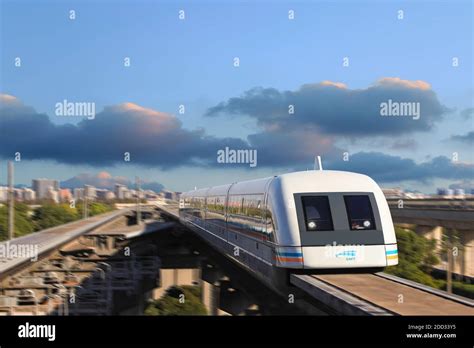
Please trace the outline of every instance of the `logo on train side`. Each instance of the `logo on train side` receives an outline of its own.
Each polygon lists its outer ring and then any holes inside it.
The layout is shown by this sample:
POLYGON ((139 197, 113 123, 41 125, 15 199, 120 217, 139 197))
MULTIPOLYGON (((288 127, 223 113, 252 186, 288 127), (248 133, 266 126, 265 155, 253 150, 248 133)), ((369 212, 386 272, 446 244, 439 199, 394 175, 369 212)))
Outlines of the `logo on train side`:
POLYGON ((325 256, 330 259, 338 258, 339 259, 341 258, 347 261, 363 260, 364 256, 364 252, 365 250, 363 245, 359 245, 337 244, 335 241, 331 244, 327 244, 325 247, 325 256))
POLYGON ((355 250, 346 250, 341 252, 340 252, 335 255, 336 258, 344 258, 348 261, 349 260, 354 260, 356 259, 357 251, 355 250))

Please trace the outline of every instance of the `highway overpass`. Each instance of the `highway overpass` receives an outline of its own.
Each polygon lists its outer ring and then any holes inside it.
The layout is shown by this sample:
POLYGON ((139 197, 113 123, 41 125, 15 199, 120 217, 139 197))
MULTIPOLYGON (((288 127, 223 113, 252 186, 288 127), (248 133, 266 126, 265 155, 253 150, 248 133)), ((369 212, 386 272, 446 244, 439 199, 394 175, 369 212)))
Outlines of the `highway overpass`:
MULTIPOLYGON (((441 247, 443 233, 450 233, 456 230, 462 246, 455 258, 453 272, 470 278, 474 278, 474 200, 458 200, 420 199, 418 200, 404 200, 402 205, 399 204, 399 200, 388 200, 392 217, 394 223, 412 229, 419 234, 427 238, 436 240, 438 251, 441 247)), ((442 265, 445 269, 446 265, 442 265)))

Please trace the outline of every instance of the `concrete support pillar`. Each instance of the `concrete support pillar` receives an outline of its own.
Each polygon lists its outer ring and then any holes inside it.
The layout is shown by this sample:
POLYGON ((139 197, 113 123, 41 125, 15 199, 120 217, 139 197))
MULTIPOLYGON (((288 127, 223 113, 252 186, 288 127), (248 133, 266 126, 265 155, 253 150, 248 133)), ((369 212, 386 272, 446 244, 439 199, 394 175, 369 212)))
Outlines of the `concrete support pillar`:
POLYGON ((436 247, 438 251, 441 247, 441 243, 443 232, 443 227, 439 226, 431 226, 417 225, 415 229, 415 231, 417 234, 422 236, 428 239, 435 239, 436 241, 436 247))
POLYGON ((460 231, 461 241, 463 245, 463 249, 461 253, 460 252, 461 258, 461 274, 464 274, 470 277, 474 277, 474 231, 460 231))
POLYGON ((209 315, 218 315, 218 302, 219 288, 214 285, 214 284, 206 282, 207 281, 202 281, 202 301, 206 307, 207 310, 209 315))
POLYGON ((254 305, 254 304, 247 296, 237 289, 232 287, 230 281, 224 280, 220 282, 219 303, 219 308, 230 314, 235 315, 241 315, 245 313, 248 308, 254 305))

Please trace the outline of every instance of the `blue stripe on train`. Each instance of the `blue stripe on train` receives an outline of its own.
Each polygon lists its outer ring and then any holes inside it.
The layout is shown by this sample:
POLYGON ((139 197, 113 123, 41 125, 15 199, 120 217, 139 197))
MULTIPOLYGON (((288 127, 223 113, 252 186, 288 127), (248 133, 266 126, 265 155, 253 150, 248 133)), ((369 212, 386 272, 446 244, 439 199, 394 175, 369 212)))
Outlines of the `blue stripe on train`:
POLYGON ((394 254, 398 254, 398 251, 396 250, 387 250, 386 253, 387 255, 394 254))
POLYGON ((293 257, 302 257, 302 253, 294 252, 295 253, 287 252, 288 253, 282 252, 278 252, 276 253, 280 256, 293 257))

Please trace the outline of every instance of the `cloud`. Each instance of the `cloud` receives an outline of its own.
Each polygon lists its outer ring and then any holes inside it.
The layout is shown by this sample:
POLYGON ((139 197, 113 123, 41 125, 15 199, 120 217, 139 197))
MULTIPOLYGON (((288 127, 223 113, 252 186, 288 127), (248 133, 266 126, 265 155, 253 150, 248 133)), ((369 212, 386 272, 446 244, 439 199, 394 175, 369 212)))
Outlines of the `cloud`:
POLYGON ((263 166, 286 167, 291 166, 296 167, 300 166, 303 168, 312 167, 312 162, 315 155, 322 155, 326 157, 333 157, 343 152, 334 145, 334 140, 332 136, 325 135, 321 133, 316 129, 309 127, 305 129, 290 129, 286 131, 271 131, 269 130, 248 136, 248 140, 251 146, 258 150, 258 165, 263 166))
POLYGON ((385 86, 397 88, 400 87, 408 88, 425 90, 429 90, 431 89, 431 85, 425 81, 419 80, 412 81, 408 80, 404 80, 400 78, 396 77, 386 77, 380 79, 377 84, 381 86, 385 86))
MULTIPOLYGON (((116 184, 120 184, 125 185, 130 188, 135 188, 135 182, 131 180, 126 177, 121 176, 117 176, 113 177, 110 173, 103 171, 96 174, 84 173, 79 174, 67 180, 61 182, 61 187, 66 188, 79 188, 85 185, 91 185, 98 188, 102 188, 106 189, 113 190, 116 184)), ((146 181, 141 180, 141 188, 147 190, 149 189, 159 193, 164 187, 162 184, 156 182, 146 181)))
POLYGON ((450 185, 449 186, 450 189, 462 189, 467 193, 471 193, 472 190, 474 190, 474 180, 470 179, 467 179, 454 183, 450 185))
POLYGON ((414 150, 418 148, 418 144, 416 140, 412 139, 396 139, 390 146, 390 148, 396 150, 414 150))
MULTIPOLYGON (((270 122, 269 119, 277 119, 282 116, 275 112, 272 118, 259 121, 266 127, 247 137, 247 141, 236 138, 219 138, 206 135, 203 130, 186 130, 175 116, 130 103, 106 107, 92 120, 85 119, 76 124, 57 125, 51 122, 47 115, 38 113, 33 109, 22 104, 17 98, 0 96, 0 132, 0 156, 11 158, 15 152, 20 151, 24 160, 51 160, 68 164, 84 164, 100 167, 123 163, 123 152, 131 152, 131 165, 142 165, 166 169, 181 166, 217 166, 217 151, 226 147, 234 149, 256 148, 258 155, 258 167, 305 169, 312 166, 315 155, 322 155, 326 169, 337 169, 365 173, 380 182, 394 182, 408 180, 426 181, 436 178, 462 180, 474 177, 473 164, 451 162, 447 157, 438 157, 422 163, 417 163, 410 159, 377 152, 360 152, 351 155, 348 163, 341 159, 343 151, 335 145, 338 135, 323 131, 320 124, 298 121, 294 125, 286 124, 293 121, 270 122)), ((83 174, 65 181, 66 185, 81 186, 86 183, 99 187, 110 187, 116 182, 130 184, 129 178, 113 177, 108 172, 101 172, 95 175, 83 174)), ((332 103, 337 110, 340 102, 338 91, 359 93, 344 86, 327 84, 303 88, 309 89, 297 97, 306 100, 314 91, 319 98, 320 91, 334 97, 332 103)), ((282 105, 281 93, 275 90, 260 90, 256 92, 257 99, 249 103, 228 104, 249 107, 249 112, 260 106, 262 112, 266 107, 264 100, 274 100, 282 105)), ((421 84, 416 83, 404 89, 422 93, 433 92, 421 84)), ((382 83, 398 90, 398 85, 406 84, 395 80, 382 83)), ((220 169, 235 168, 235 165, 219 165, 220 169)), ((403 142, 394 145, 401 147, 414 145, 403 142)), ((368 96, 359 95, 361 105, 368 96)))
POLYGON ((473 118, 474 114, 474 108, 466 108, 460 112, 461 117, 463 117, 465 119, 469 119, 473 118))
POLYGON ((378 152, 360 152, 350 156, 347 162, 341 160, 329 161, 328 169, 343 170, 357 172, 369 175, 375 180, 379 182, 394 182, 410 180, 425 182, 437 178, 451 179, 458 180, 474 177, 474 163, 453 162, 445 156, 436 157, 429 161, 418 164, 411 159, 403 158, 378 152))
POLYGON ((471 131, 466 134, 462 135, 454 135, 450 137, 450 140, 458 142, 466 143, 470 145, 473 145, 474 143, 474 131, 471 131))
POLYGON ((68 164, 86 164, 96 166, 103 166, 124 163, 124 153, 129 151, 132 164, 136 164, 160 167, 164 169, 185 165, 211 165, 215 163, 217 150, 226 146, 242 149, 249 147, 245 141, 235 138, 218 138, 206 135, 203 130, 188 130, 183 128, 180 120, 171 115, 142 107, 132 103, 127 103, 107 107, 96 115, 94 120, 83 119, 76 125, 71 124, 59 125, 52 123, 47 115, 37 113, 34 109, 25 106, 15 97, 2 95, 0 102, 0 121, 1 125, 0 148, 0 156, 11 158, 15 152, 20 152, 23 159, 52 160, 68 164))
POLYGON ((429 83, 420 80, 412 81, 395 78, 387 77, 381 79, 371 86, 364 89, 349 89, 345 84, 328 81, 312 84, 307 84, 294 91, 282 91, 272 88, 257 87, 245 92, 239 97, 233 97, 208 109, 206 116, 216 116, 220 114, 235 115, 247 115, 256 119, 258 123, 263 129, 279 130, 298 129, 310 126, 316 127, 323 133, 333 135, 356 136, 397 135, 420 131, 428 131, 438 122, 449 109, 441 104, 429 83), (415 121, 410 117, 381 117, 380 112, 380 104, 390 99, 394 102, 419 102, 421 118, 415 121), (294 105, 294 114, 289 114, 289 105, 294 105))

